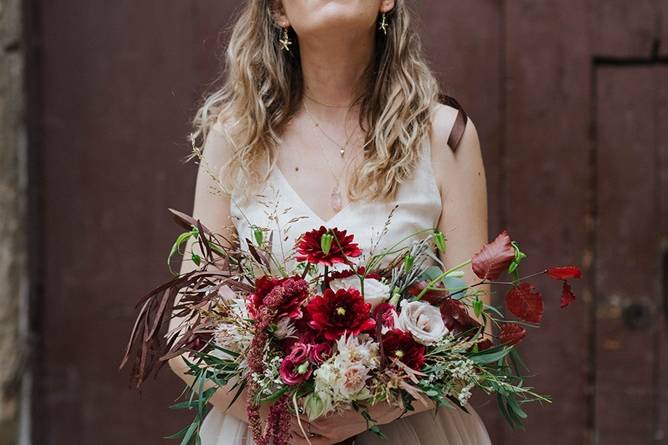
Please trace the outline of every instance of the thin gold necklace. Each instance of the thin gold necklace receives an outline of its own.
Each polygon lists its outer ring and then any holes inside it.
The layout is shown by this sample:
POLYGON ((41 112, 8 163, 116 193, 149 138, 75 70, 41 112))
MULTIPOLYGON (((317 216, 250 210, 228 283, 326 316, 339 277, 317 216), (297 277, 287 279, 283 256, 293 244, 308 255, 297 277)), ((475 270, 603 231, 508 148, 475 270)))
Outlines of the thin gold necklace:
POLYGON ((319 123, 312 114, 308 108, 306 101, 302 101, 304 105, 304 109, 316 128, 328 139, 338 147, 339 147, 339 153, 341 158, 343 158, 345 154, 345 150, 349 144, 355 132, 352 132, 348 137, 344 144, 342 145, 332 137, 328 133, 323 130, 319 123))
MULTIPOLYGON (((329 170, 334 178, 335 182, 335 186, 330 193, 330 204, 334 211, 340 212, 343 207, 343 201, 341 193, 341 176, 334 173, 334 169, 330 168, 329 170)), ((322 142, 318 137, 318 146, 322 153, 324 158, 330 158, 322 144, 322 142)), ((345 173, 349 164, 360 155, 359 154, 350 159, 346 160, 342 169, 343 173, 345 173)))
MULTIPOLYGON (((341 180, 341 176, 335 174, 333 169, 328 169, 331 173, 335 180, 335 185, 330 194, 330 204, 333 210, 337 212, 340 212, 343 206, 343 201, 340 188, 341 180)), ((344 164, 342 171, 345 173, 349 164, 355 159, 356 159, 359 154, 352 159, 348 159, 344 164)), ((318 140, 318 145, 325 158, 329 158, 328 157, 324 148, 322 145, 322 141, 318 140)))
POLYGON ((311 100, 312 101, 320 105, 330 108, 337 108, 341 109, 346 108, 350 108, 352 104, 344 105, 335 105, 327 104, 316 99, 309 95, 304 92, 304 96, 311 100))

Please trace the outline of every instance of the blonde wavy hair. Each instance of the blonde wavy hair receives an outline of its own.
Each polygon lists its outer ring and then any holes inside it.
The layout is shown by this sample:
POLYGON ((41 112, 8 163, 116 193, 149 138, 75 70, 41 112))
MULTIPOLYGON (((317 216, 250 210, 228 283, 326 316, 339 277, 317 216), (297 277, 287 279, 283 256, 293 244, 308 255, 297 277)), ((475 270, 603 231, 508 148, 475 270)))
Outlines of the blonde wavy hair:
MULTIPOLYGON (((288 30, 293 43, 289 53, 281 50, 278 42, 281 30, 273 19, 272 4, 275 0, 248 0, 242 9, 233 29, 226 53, 222 87, 206 96, 193 121, 194 129, 190 136, 195 152, 199 143, 205 141, 212 126, 219 120, 235 150, 221 170, 221 181, 227 191, 240 187, 245 196, 266 180, 277 158, 278 135, 301 104, 303 89, 298 40, 293 30, 288 30)), ((429 133, 431 108, 439 97, 438 83, 424 60, 419 37, 411 25, 411 14, 404 0, 397 0, 394 9, 386 15, 390 25, 386 34, 377 29, 374 58, 366 72, 366 83, 355 103, 360 106, 359 124, 365 135, 363 160, 352 173, 347 195, 350 201, 362 199, 393 199, 400 183, 412 175, 419 155, 419 146, 429 133)))

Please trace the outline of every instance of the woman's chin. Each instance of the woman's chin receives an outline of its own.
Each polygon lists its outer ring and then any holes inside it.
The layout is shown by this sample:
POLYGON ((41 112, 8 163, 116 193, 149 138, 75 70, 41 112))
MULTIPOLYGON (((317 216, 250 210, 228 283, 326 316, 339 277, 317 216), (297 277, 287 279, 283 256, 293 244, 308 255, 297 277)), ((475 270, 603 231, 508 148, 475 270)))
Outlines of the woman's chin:
POLYGON ((300 36, 322 36, 328 34, 342 36, 342 34, 357 31, 362 33, 374 26, 378 16, 378 8, 374 1, 366 0, 317 0, 309 5, 310 12, 304 11, 292 19, 292 26, 300 36))

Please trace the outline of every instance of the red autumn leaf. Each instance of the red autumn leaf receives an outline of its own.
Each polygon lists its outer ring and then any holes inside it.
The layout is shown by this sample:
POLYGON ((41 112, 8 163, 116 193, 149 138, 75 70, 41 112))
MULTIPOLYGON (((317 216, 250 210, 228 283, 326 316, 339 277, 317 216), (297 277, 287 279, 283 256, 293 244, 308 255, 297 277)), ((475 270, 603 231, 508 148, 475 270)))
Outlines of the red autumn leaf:
POLYGON ((523 320, 534 323, 540 323, 543 313, 544 305, 542 296, 538 290, 531 284, 527 282, 521 282, 520 284, 511 288, 506 295, 506 304, 511 313, 523 320))
MULTIPOLYGON (((437 306, 449 296, 449 292, 442 283, 438 283, 431 287, 436 289, 429 290, 420 298, 423 300, 433 305, 437 306)), ((406 290, 407 294, 416 297, 423 289, 427 287, 428 281, 424 280, 416 281, 406 290)))
POLYGON ((508 345, 515 345, 519 343, 527 334, 526 329, 520 325, 516 323, 504 323, 501 329, 500 335, 499 337, 502 343, 508 345))
POLYGON ((567 281, 564 280, 562 290, 561 300, 560 304, 560 308, 564 308, 571 304, 575 299, 575 296, 571 289, 571 288, 567 281))
POLYGON ((515 257, 515 252, 511 244, 511 239, 505 228, 493 241, 483 246, 481 250, 472 257, 472 268, 474 272, 479 278, 493 280, 497 278, 509 265, 515 257))
POLYGON ((557 267, 551 267, 547 269, 548 277, 559 280, 565 280, 575 278, 581 278, 582 274, 580 269, 576 266, 561 266, 557 267))

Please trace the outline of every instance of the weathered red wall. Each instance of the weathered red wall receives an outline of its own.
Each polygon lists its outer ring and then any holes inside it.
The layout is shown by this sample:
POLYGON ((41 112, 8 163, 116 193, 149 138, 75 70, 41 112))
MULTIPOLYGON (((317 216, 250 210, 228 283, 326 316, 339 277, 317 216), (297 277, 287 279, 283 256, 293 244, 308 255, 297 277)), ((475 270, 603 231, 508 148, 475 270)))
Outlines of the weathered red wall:
MULTIPOLYGON (((547 263, 584 263, 586 279, 576 284, 577 304, 562 313, 552 293, 545 324, 522 348, 536 376, 531 383, 554 397, 554 405, 530 408, 527 432, 511 432, 500 420, 493 402, 478 405, 496 444, 585 443, 622 444, 666 443, 668 396, 666 346, 666 247, 668 240, 668 110, 668 3, 660 0, 575 0, 567 2, 516 0, 413 1, 428 55, 446 90, 459 99, 476 124, 481 137, 488 178, 491 234, 506 226, 529 255, 526 271, 547 263)), ((199 96, 218 73, 220 48, 237 1, 36 1, 34 73, 38 83, 33 126, 40 132, 32 149, 40 160, 42 253, 39 361, 36 378, 34 430, 38 444, 74 444, 163 443, 160 437, 176 430, 187 418, 166 408, 181 386, 168 372, 147 386, 142 398, 126 388, 126 375, 115 370, 134 313, 130 307, 138 295, 167 274, 163 259, 177 230, 168 218, 167 207, 190 210, 195 169, 181 161, 188 152, 185 136, 199 96)))

